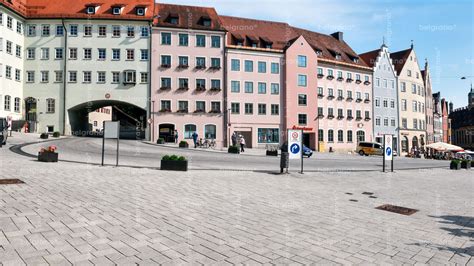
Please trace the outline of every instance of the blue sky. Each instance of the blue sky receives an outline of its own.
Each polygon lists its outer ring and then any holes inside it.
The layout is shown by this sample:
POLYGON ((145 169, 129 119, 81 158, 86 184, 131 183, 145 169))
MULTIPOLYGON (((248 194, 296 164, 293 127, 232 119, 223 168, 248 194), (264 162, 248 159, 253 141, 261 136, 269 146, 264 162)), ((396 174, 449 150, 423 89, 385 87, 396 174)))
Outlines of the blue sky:
POLYGON ((169 3, 216 7, 218 14, 287 22, 292 25, 328 34, 339 30, 344 32, 344 39, 357 53, 361 53, 378 48, 382 43, 383 36, 391 51, 396 51, 407 49, 413 39, 420 66, 424 68, 424 58, 428 59, 431 71, 433 86, 433 92, 441 91, 442 97, 454 102, 455 107, 462 107, 467 105, 467 96, 470 86, 470 81, 474 82, 474 3, 470 0, 427 0, 423 1, 417 0, 314 0, 175 0, 163 0, 159 2, 169 3), (472 79, 460 80, 461 76, 473 76, 472 79))

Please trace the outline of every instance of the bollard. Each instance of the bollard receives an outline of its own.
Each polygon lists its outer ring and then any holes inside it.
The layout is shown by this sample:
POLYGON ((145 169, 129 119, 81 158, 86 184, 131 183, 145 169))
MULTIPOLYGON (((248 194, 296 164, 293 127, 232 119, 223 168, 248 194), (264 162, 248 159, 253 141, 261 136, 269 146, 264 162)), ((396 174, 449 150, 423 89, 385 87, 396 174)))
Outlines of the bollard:
POLYGON ((283 173, 284 169, 285 167, 286 169, 286 173, 288 173, 289 161, 289 153, 287 152, 283 152, 282 150, 281 154, 280 167, 280 173, 283 173))

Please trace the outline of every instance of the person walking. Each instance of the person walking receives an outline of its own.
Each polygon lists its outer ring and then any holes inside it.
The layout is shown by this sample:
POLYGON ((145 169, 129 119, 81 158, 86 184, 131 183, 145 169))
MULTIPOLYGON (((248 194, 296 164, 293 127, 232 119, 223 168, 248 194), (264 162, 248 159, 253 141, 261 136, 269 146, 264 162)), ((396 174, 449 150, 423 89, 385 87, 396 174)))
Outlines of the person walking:
POLYGON ((175 129, 174 134, 175 143, 178 143, 178 131, 176 130, 175 129))
POLYGON ((237 142, 237 136, 235 132, 232 134, 231 141, 232 139, 232 146, 236 146, 237 142))
POLYGON ((198 135, 195 131, 192 135, 192 137, 194 144, 194 148, 197 148, 197 143, 198 135))
POLYGON ((246 143, 245 144, 245 140, 244 138, 241 134, 240 137, 240 144, 241 148, 240 152, 244 152, 244 148, 246 143))

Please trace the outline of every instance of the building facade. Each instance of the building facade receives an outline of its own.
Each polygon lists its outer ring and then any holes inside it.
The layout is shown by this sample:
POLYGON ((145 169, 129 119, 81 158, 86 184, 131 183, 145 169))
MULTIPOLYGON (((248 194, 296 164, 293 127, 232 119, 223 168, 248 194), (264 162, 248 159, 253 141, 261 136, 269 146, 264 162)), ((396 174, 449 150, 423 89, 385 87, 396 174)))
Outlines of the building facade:
POLYGON ((441 108, 442 110, 441 101, 441 94, 442 93, 438 92, 433 94, 432 99, 433 97, 433 141, 436 142, 442 142, 443 140, 443 126, 442 128, 443 122, 442 117, 442 113, 441 108))
POLYGON ((425 89, 425 103, 426 125, 426 144, 434 143, 434 113, 433 104, 432 85, 431 76, 429 67, 427 59, 425 60, 425 64, 424 68, 421 72, 425 89))
POLYGON ((416 149, 420 150, 424 147, 426 140, 426 131, 425 96, 426 92, 417 57, 412 45, 410 49, 405 50, 391 54, 392 61, 397 72, 399 87, 399 100, 400 110, 399 114, 400 136, 400 145, 402 155, 412 152, 416 149))
POLYGON ((468 94, 468 104, 466 107, 457 109, 449 114, 449 119, 451 120, 452 130, 452 144, 459 146, 465 149, 474 150, 474 90, 471 84, 471 88, 468 94))
POLYGON ((158 19, 154 24, 153 30, 152 71, 152 93, 151 91, 153 126, 153 141, 161 138, 167 142, 174 142, 174 135, 177 130, 179 140, 184 140, 192 145, 194 132, 198 133, 198 139, 213 141, 220 147, 224 146, 226 133, 224 126, 224 73, 225 69, 224 58, 225 32, 214 9, 197 7, 157 4, 158 19))
POLYGON ((365 53, 360 55, 363 60, 371 67, 373 68, 373 100, 372 104, 373 108, 373 124, 375 141, 379 143, 383 143, 383 134, 389 134, 393 135, 394 150, 398 152, 399 129, 398 108, 398 93, 397 76, 395 68, 390 57, 390 53, 387 46, 383 44, 380 49, 365 53))
POLYGON ((12 3, 2 0, 0 3, 0 117, 8 118, 10 120, 21 120, 24 116, 23 86, 24 64, 24 12, 25 8, 24 3, 19 1, 12 3))
POLYGON ((441 121, 442 119, 443 142, 447 143, 451 143, 451 120, 449 117, 451 109, 450 107, 450 103, 443 98, 442 100, 441 98, 441 112, 442 116, 441 121))

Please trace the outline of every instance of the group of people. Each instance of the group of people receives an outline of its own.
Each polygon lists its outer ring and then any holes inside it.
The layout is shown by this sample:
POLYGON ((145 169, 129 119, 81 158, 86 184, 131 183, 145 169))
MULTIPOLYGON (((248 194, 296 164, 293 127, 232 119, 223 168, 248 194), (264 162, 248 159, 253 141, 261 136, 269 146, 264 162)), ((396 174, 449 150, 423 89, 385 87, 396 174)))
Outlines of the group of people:
POLYGON ((244 152, 245 151, 244 148, 246 144, 245 139, 241 134, 239 135, 235 134, 237 133, 235 131, 232 135, 231 139, 232 143, 232 146, 237 146, 237 141, 239 142, 240 146, 240 152, 244 152))

